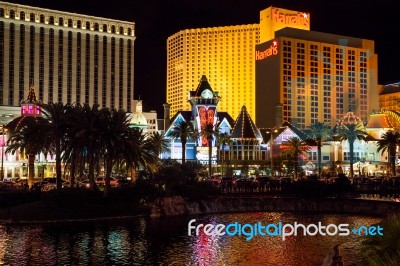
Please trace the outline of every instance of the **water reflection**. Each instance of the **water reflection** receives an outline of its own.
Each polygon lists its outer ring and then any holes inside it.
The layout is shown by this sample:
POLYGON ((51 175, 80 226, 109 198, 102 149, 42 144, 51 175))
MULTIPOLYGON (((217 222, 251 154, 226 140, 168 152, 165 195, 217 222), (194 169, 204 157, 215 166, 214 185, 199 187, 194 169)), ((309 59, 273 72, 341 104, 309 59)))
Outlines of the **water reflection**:
MULTIPOLYGON (((93 223, 74 225, 54 225, 0 226, 0 265, 134 265, 319 265, 335 244, 341 244, 341 252, 345 265, 353 265, 360 261, 361 242, 363 238, 354 234, 346 237, 334 236, 304 236, 290 237, 284 242, 278 237, 255 237, 249 242, 243 237, 209 236, 202 234, 196 237, 187 236, 187 224, 191 217, 174 217, 172 218, 154 219, 140 218, 130 221, 110 224, 100 223, 93 223)), ((198 223, 228 223, 237 221, 241 223, 255 223, 259 221, 266 223, 276 223, 280 221, 287 223, 300 222, 304 224, 315 223, 332 224, 347 223, 351 226, 370 225, 379 222, 380 218, 340 215, 305 215, 282 213, 243 213, 241 214, 224 214, 195 217, 198 223)))

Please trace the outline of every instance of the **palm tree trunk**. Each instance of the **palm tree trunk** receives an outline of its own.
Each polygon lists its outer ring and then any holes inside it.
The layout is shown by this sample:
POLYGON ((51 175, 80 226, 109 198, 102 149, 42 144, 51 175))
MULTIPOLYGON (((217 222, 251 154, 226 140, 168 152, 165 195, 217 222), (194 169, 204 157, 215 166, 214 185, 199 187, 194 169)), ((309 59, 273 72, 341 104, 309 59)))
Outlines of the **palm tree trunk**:
POLYGON ((61 144, 59 140, 57 140, 56 147, 55 146, 56 166, 56 176, 57 188, 58 190, 62 188, 61 167, 61 144))
POLYGON ((321 147, 322 146, 321 139, 317 139, 317 158, 318 156, 317 160, 318 174, 318 178, 321 178, 321 174, 322 170, 321 164, 322 160, 321 147))
POLYGON ((89 181, 90 185, 90 189, 93 190, 97 189, 96 188, 96 184, 94 178, 94 166, 95 168, 94 161, 94 157, 93 155, 89 155, 89 164, 88 169, 89 167, 88 176, 89 181))
POLYGON ((212 139, 208 139, 208 173, 209 177, 211 177, 212 171, 212 166, 211 168, 212 160, 212 139))
POLYGON ((350 156, 350 178, 352 179, 354 175, 353 164, 354 158, 353 154, 354 148, 354 141, 350 140, 349 140, 350 156))
POLYGON ((395 160, 396 155, 396 151, 395 150, 393 151, 389 151, 390 155, 389 153, 390 158, 391 168, 392 176, 396 176, 395 160))
POLYGON ((297 157, 294 157, 294 179, 297 180, 297 169, 298 171, 297 166, 297 157))
POLYGON ((34 172, 34 168, 35 154, 29 154, 28 157, 28 185, 30 189, 33 186, 35 174, 34 172))
POLYGON ((182 141, 181 144, 182 142, 182 164, 185 164, 186 158, 186 141, 182 141))
POLYGON ((108 197, 109 196, 110 186, 110 181, 112 170, 112 159, 108 159, 106 162, 106 166, 105 183, 104 193, 103 195, 104 197, 108 197))

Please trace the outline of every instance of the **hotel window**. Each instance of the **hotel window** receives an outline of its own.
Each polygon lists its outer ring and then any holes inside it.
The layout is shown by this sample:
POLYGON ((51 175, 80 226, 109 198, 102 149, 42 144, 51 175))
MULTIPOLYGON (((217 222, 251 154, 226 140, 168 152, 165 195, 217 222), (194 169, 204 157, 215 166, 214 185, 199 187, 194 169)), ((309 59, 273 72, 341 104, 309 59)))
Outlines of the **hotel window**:
POLYGON ((115 25, 112 25, 111 28, 111 33, 114 33, 115 35, 116 29, 115 25))
POLYGON ((67 72, 67 103, 70 104, 72 103, 72 56, 72 49, 73 43, 72 45, 73 39, 72 33, 70 30, 68 33, 68 45, 67 72))
POLYGON ((54 25, 54 18, 55 17, 51 16, 49 18, 49 23, 50 25, 54 25))
POLYGON ((76 53, 77 51, 76 62, 76 101, 77 103, 81 103, 81 64, 82 46, 81 48, 82 42, 81 34, 79 31, 77 34, 76 44, 77 48, 76 53))
POLYGON ((64 21, 62 17, 60 17, 59 20, 58 24, 60 25, 58 26, 64 26, 64 21))
MULTIPOLYGON (((93 79, 94 87, 94 104, 98 104, 98 80, 99 66, 98 68, 99 60, 99 36, 96 34, 94 37, 94 67, 93 65, 94 71, 94 81, 93 79)), ((95 27, 96 29, 96 26, 95 27)))
POLYGON ((119 109, 123 109, 123 99, 125 98, 123 92, 123 74, 124 66, 123 62, 124 56, 124 42, 122 38, 120 38, 119 41, 119 109))
POLYGON ((10 17, 11 19, 15 19, 15 11, 11 9, 10 12, 10 17))
POLYGON ((72 19, 68 19, 68 27, 73 27, 73 20, 72 19))
POLYGON ((99 31, 99 25, 100 24, 96 23, 94 25, 94 31, 99 31))
POLYGON ((25 20, 25 12, 23 11, 21 11, 19 16, 20 20, 25 20))
POLYGON ((115 62, 116 50, 115 39, 113 36, 111 39, 111 106, 109 107, 114 108, 115 108, 115 62))
POLYGON ((128 28, 128 35, 131 35, 132 33, 132 29, 130 28, 128 28))
POLYGON ((90 67, 91 69, 90 54, 91 49, 90 46, 90 34, 86 34, 86 38, 85 57, 85 98, 84 100, 86 104, 89 104, 89 100, 90 82, 90 67))
POLYGON ((107 24, 103 24, 102 29, 103 32, 107 32, 108 30, 107 24))
POLYGON ((86 23, 86 29, 89 30, 91 29, 90 24, 90 23, 88 20, 86 23))
POLYGON ((42 13, 40 16, 40 23, 45 23, 45 17, 42 13))
POLYGON ((30 22, 35 22, 35 14, 34 13, 30 13, 30 22))
POLYGON ((29 83, 34 84, 35 84, 34 76, 35 70, 35 28, 34 26, 30 26, 30 35, 29 58, 29 83))
POLYGON ((62 102, 62 98, 63 82, 63 71, 64 65, 63 61, 64 57, 63 52, 63 39, 64 41, 63 34, 63 30, 59 30, 58 49, 58 95, 57 100, 58 102, 62 102))
POLYGON ((24 92, 25 86, 24 82, 25 78, 25 27, 24 25, 20 25, 20 36, 19 55, 19 89, 18 102, 21 102, 24 98, 24 92))
POLYGON ((4 9, 2 8, 0 8, 0 17, 4 17, 5 15, 4 9))
POLYGON ((50 29, 49 32, 49 74, 48 93, 48 101, 53 101, 53 91, 54 71, 54 29, 50 29))
POLYGON ((103 71, 102 76, 102 107, 106 107, 107 91, 107 50, 107 37, 105 36, 103 36, 103 56, 102 54, 103 60, 102 59, 103 63, 102 70, 103 71))
POLYGON ((121 27, 119 27, 119 34, 124 34, 124 29, 121 25, 121 27))

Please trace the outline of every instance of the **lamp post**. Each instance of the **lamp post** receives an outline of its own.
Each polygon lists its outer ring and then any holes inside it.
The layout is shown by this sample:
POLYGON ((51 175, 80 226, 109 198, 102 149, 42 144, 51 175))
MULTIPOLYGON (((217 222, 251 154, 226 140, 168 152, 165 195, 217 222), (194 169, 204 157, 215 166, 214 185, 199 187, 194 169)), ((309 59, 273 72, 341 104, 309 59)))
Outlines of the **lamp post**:
POLYGON ((274 142, 273 133, 276 133, 278 130, 274 127, 275 128, 271 128, 266 131, 267 134, 270 134, 270 159, 271 167, 270 165, 271 173, 271 178, 273 175, 273 144, 274 142))

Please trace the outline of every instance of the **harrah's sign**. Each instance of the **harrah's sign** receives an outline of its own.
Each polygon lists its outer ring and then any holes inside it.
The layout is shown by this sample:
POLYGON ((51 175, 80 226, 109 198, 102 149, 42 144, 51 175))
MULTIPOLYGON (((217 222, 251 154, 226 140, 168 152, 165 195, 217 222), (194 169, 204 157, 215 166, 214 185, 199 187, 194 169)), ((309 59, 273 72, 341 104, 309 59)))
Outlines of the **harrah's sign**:
POLYGON ((276 22, 282 23, 287 25, 309 27, 309 15, 306 13, 297 12, 296 14, 287 14, 283 13, 280 9, 274 8, 272 10, 272 20, 276 22))
POLYGON ((267 48, 263 51, 256 51, 256 60, 262 60, 269 57, 273 55, 277 55, 278 53, 278 48, 277 41, 273 41, 270 47, 267 48))

